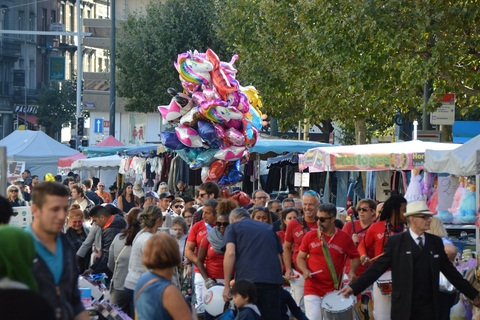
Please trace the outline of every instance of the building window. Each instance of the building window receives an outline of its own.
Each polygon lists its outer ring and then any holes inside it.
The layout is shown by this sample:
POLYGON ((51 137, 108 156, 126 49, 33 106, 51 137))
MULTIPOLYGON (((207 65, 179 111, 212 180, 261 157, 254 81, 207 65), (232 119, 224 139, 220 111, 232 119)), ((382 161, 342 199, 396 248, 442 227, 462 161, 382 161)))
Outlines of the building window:
POLYGON ((51 10, 50 23, 55 23, 56 21, 56 12, 55 10, 51 10))
POLYGON ((59 8, 59 21, 60 23, 65 24, 65 4, 61 4, 59 8))
POLYGON ((25 18, 25 12, 23 11, 19 11, 18 22, 18 30, 24 30, 25 18))

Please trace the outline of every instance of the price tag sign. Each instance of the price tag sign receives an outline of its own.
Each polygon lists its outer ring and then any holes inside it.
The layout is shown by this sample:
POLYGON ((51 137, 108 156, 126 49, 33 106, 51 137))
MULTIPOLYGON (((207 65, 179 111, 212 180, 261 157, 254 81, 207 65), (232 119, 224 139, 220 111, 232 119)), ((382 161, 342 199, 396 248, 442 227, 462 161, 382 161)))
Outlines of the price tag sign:
POLYGON ((310 185, 309 178, 309 173, 302 173, 296 172, 298 173, 295 173, 294 183, 295 187, 309 187, 310 185))

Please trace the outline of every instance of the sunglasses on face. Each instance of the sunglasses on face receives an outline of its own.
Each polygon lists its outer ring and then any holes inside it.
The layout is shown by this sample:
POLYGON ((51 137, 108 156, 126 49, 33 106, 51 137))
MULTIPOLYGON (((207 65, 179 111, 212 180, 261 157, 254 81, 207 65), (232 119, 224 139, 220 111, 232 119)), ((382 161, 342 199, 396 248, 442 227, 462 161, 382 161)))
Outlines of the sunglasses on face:
POLYGON ((18 189, 12 189, 8 192, 14 193, 18 193, 18 189))
POLYGON ((71 221, 70 223, 73 225, 80 225, 84 222, 80 221, 71 221))
POLYGON ((218 222, 217 220, 216 225, 218 227, 227 227, 229 224, 229 222, 218 222))
POLYGON ((328 218, 324 217, 321 217, 315 216, 315 220, 317 221, 321 221, 319 222, 323 223, 327 220, 329 220, 335 217, 326 217, 328 218))
POLYGON ((362 211, 366 212, 370 210, 370 208, 368 207, 361 207, 363 208, 359 208, 358 211, 362 211))
POLYGON ((208 193, 202 193, 204 194, 200 193, 199 196, 201 198, 202 198, 206 195, 208 195, 208 193))
POLYGON ((185 207, 182 205, 176 205, 173 207, 178 209, 179 208, 183 209, 185 207))

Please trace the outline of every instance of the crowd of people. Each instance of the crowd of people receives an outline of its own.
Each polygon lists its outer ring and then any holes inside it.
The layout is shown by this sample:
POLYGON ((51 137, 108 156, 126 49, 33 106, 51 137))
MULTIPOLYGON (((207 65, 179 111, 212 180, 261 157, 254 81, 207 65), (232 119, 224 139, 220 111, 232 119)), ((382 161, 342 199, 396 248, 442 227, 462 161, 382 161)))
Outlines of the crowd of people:
POLYGON ((31 206, 34 222, 25 231, 8 226, 0 226, 0 243, 16 243, 7 250, 0 250, 0 297, 9 303, 0 308, 0 314, 23 315, 22 319, 34 319, 33 312, 42 312, 44 319, 90 319, 80 299, 77 281, 79 275, 105 274, 111 302, 133 318, 144 319, 194 319, 196 313, 203 313, 203 319, 216 319, 220 314, 210 314, 204 298, 210 288, 223 285, 222 304, 232 300, 237 309, 237 319, 322 319, 325 310, 321 302, 324 296, 336 290, 346 298, 353 294, 361 300, 365 291, 372 291, 373 310, 357 310, 360 314, 372 311, 375 319, 445 319, 443 308, 453 305, 454 299, 440 295, 438 281, 440 272, 476 306, 480 306, 480 294, 457 271, 451 261, 456 252, 438 220, 434 218, 423 200, 409 203, 402 195, 393 195, 381 205, 370 199, 362 199, 352 208, 353 214, 347 220, 345 210, 330 203, 322 203, 320 195, 312 189, 301 194, 293 190, 285 197, 272 198, 261 189, 252 193, 250 204, 242 205, 226 196, 215 182, 206 182, 193 189, 178 181, 176 190, 168 190, 168 183, 158 183, 152 191, 140 182, 127 183, 120 189, 110 188, 112 192, 105 191, 106 183, 97 179, 85 179, 82 184, 77 174, 52 182, 40 182, 26 170, 22 180, 7 187, 7 198, 0 198, 0 224, 8 224, 14 206, 31 206), (10 310, 9 306, 18 305, 17 296, 37 299, 29 310, 10 310), (192 297, 185 288, 190 286, 193 291, 192 297))

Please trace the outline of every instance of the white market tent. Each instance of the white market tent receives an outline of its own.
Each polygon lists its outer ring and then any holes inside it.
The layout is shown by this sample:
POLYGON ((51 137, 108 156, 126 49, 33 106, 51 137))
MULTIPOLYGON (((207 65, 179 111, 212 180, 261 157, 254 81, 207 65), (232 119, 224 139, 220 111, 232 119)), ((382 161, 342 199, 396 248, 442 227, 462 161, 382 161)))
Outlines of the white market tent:
POLYGON ((425 170, 437 173, 448 173, 460 176, 469 176, 479 174, 480 168, 480 160, 479 156, 480 148, 480 134, 464 144, 450 151, 440 150, 426 150, 425 155, 425 170))
POLYGON ((33 175, 38 175, 41 181, 47 173, 57 174, 57 159, 78 154, 78 151, 64 145, 53 139, 42 131, 20 130, 16 130, 0 141, 0 146, 5 146, 7 150, 7 161, 18 161, 25 162, 25 169, 29 169, 33 175))
POLYGON ((415 168, 423 169, 424 165, 424 154, 427 149, 442 150, 452 150, 460 146, 460 144, 428 142, 417 140, 414 141, 372 144, 341 146, 319 147, 310 149, 303 155, 299 155, 299 169, 302 170, 308 168, 309 172, 338 171, 364 171, 373 170, 377 171, 388 170, 411 170, 415 168))
POLYGON ((113 183, 116 179, 117 175, 121 162, 122 158, 117 155, 111 155, 111 156, 88 158, 86 159, 80 159, 73 162, 71 168, 75 170, 84 170, 85 172, 84 177, 97 177, 108 185, 113 183))

